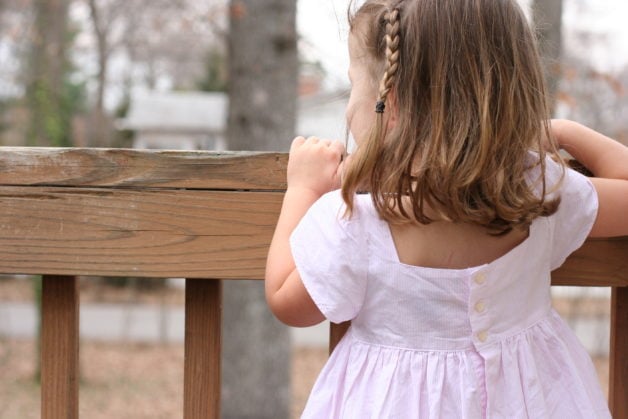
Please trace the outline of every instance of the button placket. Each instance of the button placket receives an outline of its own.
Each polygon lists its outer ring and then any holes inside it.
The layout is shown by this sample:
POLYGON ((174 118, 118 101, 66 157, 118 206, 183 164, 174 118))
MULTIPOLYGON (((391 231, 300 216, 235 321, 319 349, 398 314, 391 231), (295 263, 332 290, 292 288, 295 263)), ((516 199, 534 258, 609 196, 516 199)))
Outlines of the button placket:
POLYGON ((486 291, 487 275, 483 270, 475 273, 472 277, 470 301, 471 306, 469 313, 473 336, 476 342, 483 343, 487 341, 489 334, 490 327, 489 322, 489 318, 485 315, 487 311, 486 299, 484 296, 486 291))

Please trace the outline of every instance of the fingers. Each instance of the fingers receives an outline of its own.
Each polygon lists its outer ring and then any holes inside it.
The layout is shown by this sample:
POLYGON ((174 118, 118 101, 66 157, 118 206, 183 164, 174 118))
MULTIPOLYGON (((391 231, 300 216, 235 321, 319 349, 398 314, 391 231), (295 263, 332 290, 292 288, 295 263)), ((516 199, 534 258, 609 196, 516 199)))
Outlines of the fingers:
POLYGON ((292 152, 292 150, 297 148, 305 143, 305 138, 301 136, 297 136, 297 137, 293 139, 290 149, 292 152))
POLYGON ((331 141, 326 139, 322 139, 318 137, 314 136, 309 136, 305 142, 309 144, 317 144, 326 145, 328 146, 331 142, 331 141))
POLYGON ((333 141, 312 136, 307 138, 300 136, 294 139, 291 146, 288 162, 287 173, 288 187, 305 187, 321 195, 340 186, 338 168, 340 167, 345 150, 344 144, 339 141, 333 141))
POLYGON ((302 136, 297 136, 293 141, 291 147, 291 151, 302 146, 311 146, 318 145, 326 147, 330 149, 334 152, 339 155, 341 159, 345 152, 345 147, 343 143, 337 140, 322 139, 315 136, 311 136, 306 139, 306 138, 302 136))

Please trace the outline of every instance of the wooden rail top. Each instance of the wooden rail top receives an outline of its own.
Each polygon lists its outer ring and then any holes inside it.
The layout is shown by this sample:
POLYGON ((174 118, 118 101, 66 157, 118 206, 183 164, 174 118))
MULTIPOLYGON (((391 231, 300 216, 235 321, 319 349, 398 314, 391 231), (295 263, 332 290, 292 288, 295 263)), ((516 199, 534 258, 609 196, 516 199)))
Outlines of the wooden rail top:
MULTIPOLYGON (((208 278, 233 279, 263 279, 267 248, 279 213, 285 182, 286 153, 168 151, 113 149, 41 148, 0 147, 0 273, 64 275, 208 278)), ((553 274, 553 284, 592 286, 628 286, 628 237, 614 239, 590 240, 553 274)))
POLYGON ((223 153, 108 149, 0 148, 0 272, 32 274, 207 278, 235 279, 240 278, 262 279, 267 249, 276 221, 285 185, 286 154, 272 153, 223 153))

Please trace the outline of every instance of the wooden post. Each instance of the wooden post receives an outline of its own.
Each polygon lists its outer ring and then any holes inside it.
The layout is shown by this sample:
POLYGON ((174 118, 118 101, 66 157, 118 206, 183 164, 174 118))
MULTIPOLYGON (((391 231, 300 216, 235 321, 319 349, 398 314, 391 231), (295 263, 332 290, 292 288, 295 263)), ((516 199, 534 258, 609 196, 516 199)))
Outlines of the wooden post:
POLYGON ((628 418, 628 287, 613 287, 611 301, 611 332, 610 353, 609 400, 609 404, 611 412, 614 418, 628 418))
POLYGON ((337 324, 335 323, 330 323, 329 348, 329 354, 331 355, 336 346, 340 341, 347 331, 352 322, 349 321, 337 324))
POLYGON ((221 365, 221 332, 222 310, 222 280, 192 279, 186 279, 185 324, 184 408, 184 419, 195 419, 220 418, 221 365))
POLYGON ((77 279, 73 276, 47 276, 43 277, 42 300, 41 372, 41 418, 46 419, 78 419, 78 372, 79 330, 79 297, 77 279))

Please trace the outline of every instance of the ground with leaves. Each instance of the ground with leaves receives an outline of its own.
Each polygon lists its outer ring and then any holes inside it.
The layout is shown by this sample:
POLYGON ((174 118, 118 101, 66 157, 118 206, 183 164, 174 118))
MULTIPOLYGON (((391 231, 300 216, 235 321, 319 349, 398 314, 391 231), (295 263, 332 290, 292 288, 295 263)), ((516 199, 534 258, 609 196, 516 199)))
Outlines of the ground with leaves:
MULTIPOLYGON (((182 417, 183 401, 183 371, 184 349, 182 344, 155 345, 128 343, 103 343, 82 341, 80 352, 80 364, 81 376, 79 396, 80 417, 99 419, 150 419, 182 417)), ((40 388, 35 379, 35 344, 31 341, 18 340, 0 336, 0 419, 27 419, 40 417, 40 388)), ((81 303, 107 303, 164 304, 170 306, 183 306, 185 293, 180 289, 139 285, 122 287, 95 280, 80 281, 81 293, 81 303)), ((327 358, 327 351, 323 348, 294 348, 292 360, 292 417, 298 418, 317 375, 327 358)), ((33 301, 33 287, 29 280, 0 279, 0 303, 33 301)))
MULTIPOLYGON (((85 342, 81 346, 81 378, 79 396, 80 417, 95 419, 160 419, 182 418, 183 394, 183 345, 162 346, 129 344, 119 345, 85 342)), ((34 345, 30 342, 0 340, 0 419, 36 419, 40 417, 40 388, 34 380, 34 345)), ((292 418, 298 418, 315 378, 326 359, 326 351, 322 349, 297 348, 294 352, 292 369, 293 389, 292 418)))

